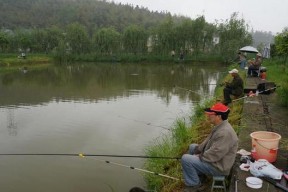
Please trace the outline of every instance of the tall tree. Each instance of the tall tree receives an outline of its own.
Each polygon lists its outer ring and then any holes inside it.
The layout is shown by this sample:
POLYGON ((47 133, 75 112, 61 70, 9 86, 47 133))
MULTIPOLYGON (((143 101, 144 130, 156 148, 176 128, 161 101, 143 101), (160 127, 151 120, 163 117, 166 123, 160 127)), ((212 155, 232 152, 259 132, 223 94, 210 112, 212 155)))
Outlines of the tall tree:
POLYGON ((281 56, 285 58, 285 60, 287 60, 288 54, 288 27, 285 27, 283 31, 275 36, 275 43, 277 55, 281 56))
POLYGON ((96 51, 103 54, 110 54, 119 51, 120 47, 121 38, 121 34, 114 29, 115 28, 109 27, 111 28, 103 28, 97 31, 93 36, 93 46, 96 51))
POLYGON ((220 24, 218 29, 219 31, 219 36, 220 40, 219 44, 220 48, 220 53, 223 57, 226 62, 234 58, 237 53, 237 52, 241 47, 252 44, 252 37, 250 33, 248 32, 249 26, 246 24, 244 19, 238 19, 238 13, 233 13, 230 18, 230 19, 225 21, 225 22, 220 24))
POLYGON ((78 23, 75 23, 68 25, 67 29, 66 38, 67 43, 68 43, 72 53, 81 54, 89 52, 90 48, 90 43, 88 34, 86 29, 85 28, 85 27, 78 23))
POLYGON ((156 28, 153 32, 152 39, 153 51, 159 54, 166 54, 170 52, 171 51, 176 49, 176 32, 173 21, 171 15, 169 15, 166 20, 162 23, 161 23, 159 27, 156 28))
POLYGON ((58 47, 60 41, 63 40, 64 40, 66 33, 64 33, 64 31, 58 27, 54 26, 51 26, 53 27, 47 29, 47 43, 46 50, 48 53, 52 51, 57 48, 57 45, 58 47))
POLYGON ((124 30, 123 39, 123 44, 126 52, 137 54, 138 53, 146 53, 147 51, 147 46, 148 34, 144 28, 134 25, 130 25, 124 30))
POLYGON ((0 32, 0 51, 3 52, 7 49, 9 42, 7 34, 3 32, 0 32))

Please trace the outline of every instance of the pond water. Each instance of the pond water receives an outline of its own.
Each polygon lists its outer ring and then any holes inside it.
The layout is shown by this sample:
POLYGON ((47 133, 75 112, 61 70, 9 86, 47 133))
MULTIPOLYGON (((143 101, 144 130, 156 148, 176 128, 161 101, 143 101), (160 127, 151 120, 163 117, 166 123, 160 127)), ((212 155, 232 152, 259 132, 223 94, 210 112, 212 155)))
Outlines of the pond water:
POLYGON ((213 64, 208 65, 198 64, 193 65, 181 64, 113 64, 82 64, 64 67, 50 67, 39 70, 18 71, 11 73, 0 74, 0 179, 1 191, 9 192, 28 191, 34 191, 49 192, 53 191, 70 192, 105 192, 116 191, 124 192, 135 186, 146 188, 142 173, 125 167, 104 163, 104 159, 117 163, 141 168, 145 159, 133 158, 89 157, 77 157, 78 153, 91 154, 128 155, 145 155, 144 151, 147 146, 152 145, 154 140, 168 133, 170 128, 177 118, 187 118, 192 112, 197 102, 206 97, 213 94, 216 83, 220 75, 219 65, 213 64), (4 154, 59 154, 55 155, 2 155, 4 154), (75 154, 70 156, 64 154, 75 154))

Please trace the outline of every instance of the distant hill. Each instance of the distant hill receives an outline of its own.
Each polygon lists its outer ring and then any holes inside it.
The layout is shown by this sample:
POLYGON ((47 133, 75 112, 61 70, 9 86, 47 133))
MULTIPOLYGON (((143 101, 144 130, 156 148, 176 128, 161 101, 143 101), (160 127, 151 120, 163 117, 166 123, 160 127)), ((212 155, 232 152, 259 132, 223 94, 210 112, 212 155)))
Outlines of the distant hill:
POLYGON ((260 47, 258 46, 262 47, 269 44, 274 44, 274 34, 273 36, 272 32, 254 31, 256 32, 252 32, 253 44, 254 47, 260 47))
MULTIPOLYGON (((1 28, 11 29, 22 28, 43 28, 50 27, 54 25, 62 28, 74 22, 78 22, 85 26, 90 32, 96 28, 112 26, 116 28, 119 31, 123 30, 127 25, 132 24, 140 25, 147 29, 158 24, 159 22, 164 20, 169 14, 162 12, 152 12, 147 9, 142 7, 120 4, 110 3, 105 1, 91 0, 0 0, 0 24, 1 28)), ((172 17, 177 20, 181 17, 172 17)))

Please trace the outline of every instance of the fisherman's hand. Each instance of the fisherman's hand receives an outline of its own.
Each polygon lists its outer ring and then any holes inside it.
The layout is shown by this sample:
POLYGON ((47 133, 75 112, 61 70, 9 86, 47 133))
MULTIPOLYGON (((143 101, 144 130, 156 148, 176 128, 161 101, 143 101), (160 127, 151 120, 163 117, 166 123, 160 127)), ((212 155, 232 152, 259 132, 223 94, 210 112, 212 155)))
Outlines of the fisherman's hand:
POLYGON ((194 150, 194 154, 200 154, 201 152, 198 148, 198 146, 196 146, 194 150))
POLYGON ((221 86, 221 87, 226 85, 227 83, 228 82, 223 82, 218 85, 221 86))
POLYGON ((219 84, 222 88, 222 86, 226 86, 230 83, 229 82, 225 82, 227 81, 221 83, 219 84))
POLYGON ((200 160, 201 162, 202 160, 202 154, 199 154, 198 156, 200 160))

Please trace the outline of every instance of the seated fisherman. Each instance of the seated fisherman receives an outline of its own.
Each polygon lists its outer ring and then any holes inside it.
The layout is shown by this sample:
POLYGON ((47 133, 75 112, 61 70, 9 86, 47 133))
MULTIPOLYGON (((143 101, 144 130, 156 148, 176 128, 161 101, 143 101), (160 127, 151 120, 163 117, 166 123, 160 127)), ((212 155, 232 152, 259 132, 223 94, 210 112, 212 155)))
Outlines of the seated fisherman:
POLYGON ((262 63, 262 57, 261 53, 258 53, 256 56, 256 60, 252 60, 247 63, 249 63, 248 72, 248 76, 252 76, 255 74, 252 72, 259 70, 260 67, 262 63))
POLYGON ((208 121, 214 126, 210 133, 204 141, 200 144, 190 144, 188 154, 184 154, 181 159, 182 168, 186 187, 185 186, 184 192, 188 192, 201 191, 205 190, 205 184, 204 186, 201 179, 208 175, 215 176, 220 176, 229 175, 231 169, 234 163, 237 151, 238 145, 238 138, 233 128, 228 121, 228 116, 230 111, 229 108, 221 103, 217 103, 210 108, 205 108, 205 113, 208 121))
POLYGON ((237 97, 242 95, 244 91, 244 87, 242 78, 239 76, 238 71, 237 69, 232 69, 234 70, 229 71, 233 78, 232 82, 228 83, 227 81, 225 84, 225 88, 223 90, 224 99, 223 104, 227 105, 232 102, 230 95, 232 95, 237 96, 237 97))

